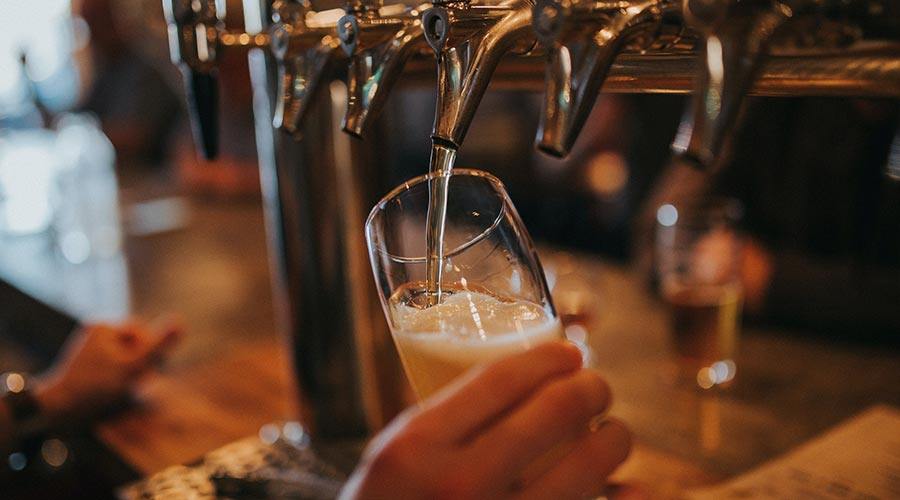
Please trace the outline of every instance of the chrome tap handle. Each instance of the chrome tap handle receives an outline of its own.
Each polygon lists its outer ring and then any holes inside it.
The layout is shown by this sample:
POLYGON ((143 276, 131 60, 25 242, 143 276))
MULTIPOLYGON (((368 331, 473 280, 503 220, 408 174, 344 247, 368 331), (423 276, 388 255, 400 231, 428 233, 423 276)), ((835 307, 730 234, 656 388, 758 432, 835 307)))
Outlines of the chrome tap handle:
POLYGON ((225 0, 163 0, 163 8, 168 28, 171 61, 179 66, 184 76, 188 108, 195 137, 198 142, 198 148, 206 159, 213 159, 218 153, 218 89, 216 67, 219 49, 219 37, 224 30, 225 0))
POLYGON ((308 25, 308 17, 311 12, 310 3, 306 0, 277 0, 273 5, 272 24, 270 36, 270 46, 278 67, 278 85, 276 106, 273 118, 273 126, 290 134, 296 139, 300 138, 302 123, 311 102, 321 87, 322 82, 338 59, 340 46, 334 24, 320 23, 308 25))
MULTIPOLYGON (((704 33, 698 56, 699 68, 694 95, 673 146, 675 153, 704 168, 712 168, 719 162, 727 146, 727 140, 735 125, 744 100, 768 51, 769 42, 785 23, 793 17, 796 10, 779 1, 732 2, 723 3, 710 0, 684 0, 684 17, 704 33)), ((804 3, 811 4, 817 0, 810 0, 804 3)))
POLYGON ((432 136, 434 141, 456 148, 460 146, 496 68, 503 56, 520 46, 533 48, 535 41, 531 25, 532 15, 531 3, 526 0, 514 0, 492 9, 477 9, 455 4, 433 7, 424 12, 422 19, 426 39, 435 52, 438 71, 436 112, 432 136))
POLYGON ((601 1, 561 2, 557 0, 539 0, 533 9, 533 23, 538 38, 548 50, 548 62, 546 70, 546 90, 536 142, 538 149, 552 156, 563 157, 570 152, 593 107, 605 79, 617 55, 625 48, 643 35, 653 35, 659 26, 664 13, 680 10, 678 0, 641 0, 625 3, 618 1, 601 1), (573 44, 585 44, 577 59, 573 44))
POLYGON ((361 9, 355 4, 348 5, 348 14, 338 21, 338 33, 343 48, 350 60, 347 79, 348 91, 348 106, 343 122, 343 131, 357 137, 363 137, 369 126, 380 113, 386 100, 410 57, 427 46, 418 9, 396 6, 379 11, 380 2, 361 9))

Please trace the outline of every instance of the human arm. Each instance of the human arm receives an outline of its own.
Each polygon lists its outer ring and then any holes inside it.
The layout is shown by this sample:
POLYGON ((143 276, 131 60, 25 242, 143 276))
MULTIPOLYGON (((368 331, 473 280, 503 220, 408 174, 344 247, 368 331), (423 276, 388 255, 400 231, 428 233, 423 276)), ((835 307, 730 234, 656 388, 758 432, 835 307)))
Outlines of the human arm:
MULTIPOLYGON (((129 393, 142 376, 151 371, 156 364, 175 344, 183 331, 177 322, 171 321, 161 326, 152 328, 140 322, 131 321, 123 324, 91 324, 76 330, 64 346, 54 365, 45 373, 37 377, 30 391, 38 407, 42 421, 51 426, 60 422, 92 417, 129 393)), ((8 449, 18 433, 10 408, 0 399, 0 449, 8 449)))

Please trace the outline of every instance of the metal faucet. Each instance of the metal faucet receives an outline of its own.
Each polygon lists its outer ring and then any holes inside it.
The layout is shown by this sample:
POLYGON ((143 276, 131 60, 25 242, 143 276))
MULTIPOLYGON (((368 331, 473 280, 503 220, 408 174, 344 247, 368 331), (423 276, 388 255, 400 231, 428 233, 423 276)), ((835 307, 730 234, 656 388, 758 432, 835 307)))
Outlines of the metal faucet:
POLYGON ((786 2, 766 0, 745 2, 714 2, 710 0, 684 0, 684 15, 687 21, 703 33, 698 53, 699 65, 693 99, 673 148, 680 156, 705 168, 712 168, 713 162, 721 161, 726 140, 733 129, 746 96, 769 49, 770 42, 796 13, 786 2), (683 131, 689 126, 689 134, 683 131))
POLYGON ((535 32, 548 51, 546 91, 536 148, 554 156, 566 156, 579 133, 602 86, 613 92, 683 92, 693 79, 694 96, 673 149, 696 164, 709 165, 722 156, 746 95, 898 95, 900 80, 897 63, 900 53, 897 43, 898 5, 884 0, 760 0, 740 1, 718 0, 631 0, 619 1, 539 0, 534 9, 535 32), (865 32, 881 40, 857 44, 865 32), (692 78, 682 73, 691 67, 692 78))
MULTIPOLYGON (((712 0, 684 0, 684 15, 687 22, 704 34, 698 52, 698 70, 692 102, 683 119, 672 149, 683 158, 706 169, 714 169, 727 158, 729 140, 740 114, 745 96, 749 94, 767 59, 778 52, 795 61, 786 69, 795 73, 804 64, 812 74, 830 73, 830 80, 836 85, 866 71, 885 72, 880 75, 883 89, 898 85, 897 77, 892 71, 900 54, 896 43, 898 24, 898 6, 889 0, 757 0, 749 2, 716 2, 712 0), (846 52, 855 44, 863 41, 866 31, 895 43, 891 45, 866 41, 858 58, 851 58, 842 65, 829 65, 819 61, 831 55, 846 52), (880 56, 887 58, 881 62, 873 64, 865 59, 880 56), (876 21, 876 12, 883 16, 883 21, 876 21), (893 28, 879 34, 885 25, 893 28)), ((858 88, 848 94, 873 94, 858 88)))
POLYGON ((533 22, 538 38, 548 51, 546 74, 546 88, 536 140, 536 148, 550 155, 562 158, 568 154, 586 121, 616 57, 625 50, 636 52, 652 50, 659 53, 682 41, 685 29, 680 20, 681 0, 637 0, 633 1, 611 0, 538 0, 533 9, 533 22))
POLYGON ((169 43, 171 60, 180 67, 184 77, 190 117, 195 136, 199 141, 198 148, 205 158, 212 159, 218 154, 218 90, 216 65, 220 44, 220 35, 224 30, 225 0, 163 0, 164 13, 168 26, 169 43))
POLYGON ((356 137, 363 137, 382 109, 387 98, 410 57, 428 49, 420 16, 421 11, 430 5, 411 6, 396 4, 384 8, 382 0, 355 1, 348 2, 347 13, 337 23, 338 34, 343 48, 350 60, 347 77, 348 97, 347 109, 343 122, 343 130, 356 137))
POLYGON ((335 24, 345 10, 314 11, 307 0, 244 0, 244 15, 249 32, 225 31, 223 3, 193 0, 164 0, 173 59, 184 69, 197 138, 202 139, 203 153, 212 158, 216 149, 216 58, 222 50, 250 48, 249 54, 257 148, 273 278, 280 325, 292 361, 301 419, 320 450, 346 451, 378 429, 410 403, 407 386, 382 313, 368 265, 362 227, 368 208, 376 202, 385 184, 365 158, 372 156, 365 143, 352 146, 337 127, 347 100, 340 61, 345 60, 335 24))
POLYGON ((536 48, 536 40, 531 26, 532 4, 529 0, 505 0, 497 3, 461 1, 457 2, 435 2, 435 6, 425 11, 422 17, 426 39, 434 51, 437 61, 437 99, 432 139, 435 144, 454 150, 461 145, 479 104, 502 57, 510 53, 527 54, 536 48))
POLYGON ((208 159, 216 156, 218 145, 217 131, 218 111, 217 61, 219 52, 228 47, 258 48, 268 46, 278 65, 279 81, 274 126, 299 138, 299 128, 311 100, 328 74, 336 69, 336 62, 341 60, 340 41, 337 36, 336 25, 340 10, 315 12, 308 0, 277 0, 271 3, 272 23, 268 33, 255 34, 230 32, 225 29, 225 0, 164 0, 163 4, 169 31, 171 59, 182 68, 185 76, 189 106, 196 136, 201 139, 202 152, 208 159))
POLYGON ((343 55, 336 29, 338 10, 318 12, 313 11, 309 0, 277 0, 272 4, 271 49, 278 65, 278 82, 277 101, 273 125, 299 139, 301 134, 301 124, 308 109, 320 86, 335 70, 343 55))

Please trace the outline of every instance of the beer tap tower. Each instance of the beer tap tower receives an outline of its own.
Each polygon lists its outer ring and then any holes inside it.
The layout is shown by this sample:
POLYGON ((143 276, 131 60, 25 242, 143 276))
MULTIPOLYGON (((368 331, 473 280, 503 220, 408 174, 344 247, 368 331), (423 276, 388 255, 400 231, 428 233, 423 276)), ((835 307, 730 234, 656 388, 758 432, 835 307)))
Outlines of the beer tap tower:
POLYGON ((193 0, 164 0, 173 59, 185 71, 192 122, 203 152, 209 158, 216 156, 216 119, 215 54, 232 48, 222 40, 251 40, 249 57, 261 181, 279 321, 293 365, 301 420, 315 440, 326 445, 360 441, 408 405, 407 387, 382 314, 367 261, 362 228, 366 213, 386 186, 379 184, 364 144, 351 145, 347 136, 336 132, 348 98, 342 81, 348 61, 336 26, 344 10, 316 11, 307 0, 244 1, 245 19, 256 20, 245 33, 225 32, 223 5, 193 0))
POLYGON ((364 438, 408 404, 402 373, 382 315, 366 258, 362 227, 366 212, 387 189, 371 141, 351 141, 342 129, 355 137, 366 137, 390 93, 399 87, 400 73, 437 73, 432 164, 456 153, 492 79, 525 89, 546 91, 536 143, 540 151, 564 157, 573 146, 599 92, 694 93, 674 147, 676 154, 701 168, 714 169, 725 153, 745 95, 814 95, 900 97, 900 4, 894 0, 542 0, 437 0, 434 4, 382 5, 381 0, 350 0, 342 10, 318 11, 306 0, 244 0, 245 17, 261 21, 241 34, 224 30, 224 2, 209 0, 164 0, 173 61, 183 68, 198 144, 207 157, 216 155, 216 60, 220 51, 249 47, 257 144, 277 299, 294 365, 303 422, 320 442, 364 438))

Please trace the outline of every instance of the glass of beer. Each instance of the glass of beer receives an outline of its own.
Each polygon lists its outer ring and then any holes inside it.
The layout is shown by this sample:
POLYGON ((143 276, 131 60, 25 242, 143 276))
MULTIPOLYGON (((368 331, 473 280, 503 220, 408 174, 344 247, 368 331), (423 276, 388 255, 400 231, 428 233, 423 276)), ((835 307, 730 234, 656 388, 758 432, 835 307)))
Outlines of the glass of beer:
POLYGON ((671 339, 682 370, 704 390, 731 382, 736 372, 735 362, 743 301, 743 294, 739 277, 742 243, 736 228, 742 209, 739 203, 731 199, 710 198, 660 206, 657 212, 656 261, 661 294, 669 308, 671 324, 671 339))
POLYGON ((374 207, 366 223, 366 234, 370 259, 385 314, 408 377, 418 397, 426 398, 471 367, 528 349, 542 342, 563 338, 561 325, 551 301, 544 275, 533 244, 502 183, 487 172, 456 168, 449 174, 433 173, 415 178, 394 189, 374 207), (430 184, 440 175, 448 176, 446 187, 446 206, 438 300, 434 300, 434 286, 428 284, 426 269, 426 219, 430 204, 430 184))

